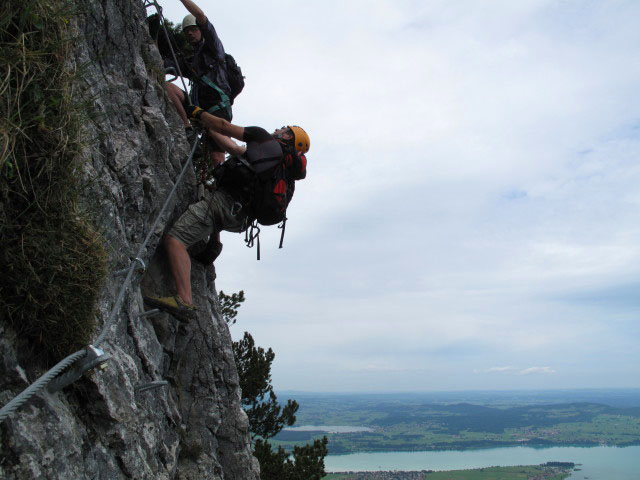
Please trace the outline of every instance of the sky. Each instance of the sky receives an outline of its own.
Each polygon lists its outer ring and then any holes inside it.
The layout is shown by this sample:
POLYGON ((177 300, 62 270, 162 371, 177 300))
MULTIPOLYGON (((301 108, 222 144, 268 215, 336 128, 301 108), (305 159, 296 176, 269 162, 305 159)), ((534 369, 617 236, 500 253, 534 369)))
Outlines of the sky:
MULTIPOLYGON (((273 384, 277 390, 353 392, 640 387, 640 1, 541 0, 429 1, 394 0, 246 1, 241 3, 200 1, 226 48, 242 68, 247 85, 234 104, 234 124, 262 126, 270 131, 288 123, 304 126, 311 138, 307 179, 299 182, 289 210, 283 250, 278 249, 280 231, 274 227, 262 228, 260 262, 238 234, 223 232, 224 251, 216 262, 217 288, 229 293, 244 290, 247 298, 231 331, 236 340, 249 330, 258 345, 274 349, 273 384)), ((179 0, 162 1, 165 17, 178 23, 187 12, 179 0)))

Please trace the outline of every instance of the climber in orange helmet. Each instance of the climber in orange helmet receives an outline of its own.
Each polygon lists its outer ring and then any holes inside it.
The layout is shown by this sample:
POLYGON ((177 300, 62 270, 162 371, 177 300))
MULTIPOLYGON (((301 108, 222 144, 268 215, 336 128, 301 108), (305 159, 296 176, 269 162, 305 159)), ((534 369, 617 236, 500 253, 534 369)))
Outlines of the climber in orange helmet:
MULTIPOLYGON (((256 190, 256 175, 251 166, 270 163, 282 166, 286 172, 288 198, 287 204, 293 194, 295 182, 306 177, 306 154, 310 149, 310 139, 305 130, 297 126, 286 126, 276 130, 271 134, 259 127, 241 127, 206 112, 198 107, 186 107, 189 116, 202 123, 204 127, 247 143, 246 151, 242 158, 231 158, 214 170, 217 186, 213 191, 207 191, 205 199, 191 205, 164 237, 163 241, 178 294, 166 297, 145 296, 145 300, 149 305, 169 312, 181 320, 187 321, 196 315, 196 308, 193 301, 190 278, 191 260, 188 249, 208 237, 218 238, 220 231, 240 232, 245 230, 252 219, 256 218, 255 204, 256 190)), ((219 253, 222 245, 212 256, 194 256, 195 259, 206 265, 211 263, 219 253)))

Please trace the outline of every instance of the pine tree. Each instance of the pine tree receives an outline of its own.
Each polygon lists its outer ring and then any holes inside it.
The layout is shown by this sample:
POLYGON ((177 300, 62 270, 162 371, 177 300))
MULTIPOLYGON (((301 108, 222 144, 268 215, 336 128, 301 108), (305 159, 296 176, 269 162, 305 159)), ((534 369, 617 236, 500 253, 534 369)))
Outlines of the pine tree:
MULTIPOLYGON (((296 420, 296 413, 299 407, 295 400, 287 400, 287 404, 283 407, 279 405, 271 381, 271 365, 276 355, 271 348, 265 351, 262 347, 256 347, 254 338, 246 331, 242 339, 233 343, 233 351, 238 371, 242 396, 242 404, 248 416, 250 432, 254 446, 254 455, 261 465, 261 480, 321 480, 326 474, 324 468, 324 458, 328 452, 327 447, 328 439, 324 437, 304 446, 296 446, 290 454, 280 446, 274 450, 267 440, 275 436, 286 426, 292 426, 296 420)), ((245 299, 243 291, 229 296, 220 291, 218 297, 223 318, 230 325, 235 324, 239 306, 245 299)))
POLYGON ((324 467, 324 457, 328 454, 327 445, 328 441, 326 436, 321 439, 314 440, 313 444, 308 444, 300 447, 295 446, 291 455, 280 446, 274 451, 268 442, 260 439, 255 442, 254 455, 260 463, 262 480, 321 480, 326 474, 324 467))
POLYGON ((243 289, 237 293, 232 293, 230 296, 225 294, 222 290, 218 294, 218 298, 220 310, 222 317, 226 322, 230 326, 236 323, 236 317, 238 313, 238 309, 245 300, 243 289))
POLYGON ((271 365, 276 355, 270 347, 266 352, 262 347, 256 347, 253 338, 249 333, 245 331, 243 339, 233 343, 233 349, 239 376, 242 393, 242 403, 248 416, 253 441, 259 437, 265 439, 271 438, 279 433, 284 427, 293 425, 296 420, 295 414, 300 406, 295 400, 288 400, 284 408, 279 405, 271 383, 271 365))

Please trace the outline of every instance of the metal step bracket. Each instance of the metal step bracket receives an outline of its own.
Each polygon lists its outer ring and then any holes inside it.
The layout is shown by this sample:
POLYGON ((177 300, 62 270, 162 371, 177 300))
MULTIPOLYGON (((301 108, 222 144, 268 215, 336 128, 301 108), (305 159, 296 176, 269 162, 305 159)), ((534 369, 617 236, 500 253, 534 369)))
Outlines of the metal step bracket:
MULTIPOLYGON (((146 270, 146 265, 143 259, 136 257, 136 258, 132 260, 132 262, 139 263, 139 267, 134 270, 134 273, 144 273, 146 270)), ((118 276, 123 275, 128 273, 131 267, 129 267, 113 272, 113 276, 118 276)))
POLYGON ((144 311, 136 315, 136 318, 140 318, 155 315, 162 312, 161 311, 160 309, 154 309, 150 310, 144 311))
POLYGON ((106 362, 112 357, 99 348, 90 345, 86 347, 86 356, 78 360, 74 366, 67 371, 50 382, 47 389, 50 393, 54 393, 60 390, 81 378, 83 374, 96 368, 103 370, 107 367, 106 362))
POLYGON ((139 393, 142 392, 162 387, 167 386, 169 382, 165 380, 161 380, 159 381, 154 381, 147 383, 141 383, 136 385, 135 387, 135 391, 139 393))

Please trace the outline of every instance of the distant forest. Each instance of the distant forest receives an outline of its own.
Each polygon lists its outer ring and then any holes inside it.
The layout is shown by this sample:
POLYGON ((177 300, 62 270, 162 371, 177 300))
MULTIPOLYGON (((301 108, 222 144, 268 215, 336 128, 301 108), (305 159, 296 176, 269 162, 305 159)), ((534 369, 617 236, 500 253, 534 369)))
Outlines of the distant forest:
POLYGON ((462 431, 501 433, 507 428, 540 427, 550 427, 559 423, 591 422, 597 415, 603 414, 628 416, 640 419, 640 407, 617 408, 599 404, 580 403, 525 407, 499 408, 481 406, 464 403, 462 404, 434 406, 435 405, 407 406, 400 411, 394 406, 380 406, 377 410, 385 415, 381 418, 371 420, 369 425, 384 427, 401 424, 427 423, 437 425, 442 433, 453 434, 458 434, 462 431))
MULTIPOLYGON (((384 451, 485 448, 514 445, 613 445, 620 446, 640 444, 640 395, 634 396, 636 391, 624 391, 611 394, 615 406, 592 402, 581 402, 538 404, 547 394, 527 400, 522 393, 505 396, 488 392, 480 394, 484 400, 491 398, 491 404, 473 403, 469 401, 457 403, 437 403, 418 395, 322 395, 316 396, 296 394, 301 405, 297 425, 355 426, 371 428, 369 432, 329 434, 329 453, 346 453, 360 451, 384 451), (509 405, 517 397, 519 401, 509 405)), ((287 447, 321 437, 325 432, 286 430, 275 437, 274 442, 287 447)), ((604 392, 598 392, 600 399, 606 399, 604 392)), ((564 393, 557 398, 566 398, 570 394, 564 393)), ((470 394, 463 395, 471 401, 470 394)))

